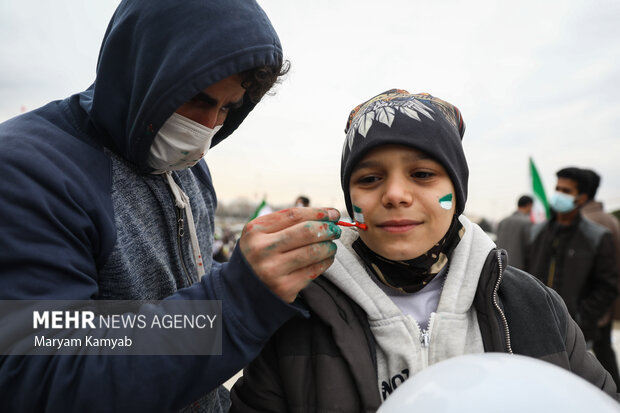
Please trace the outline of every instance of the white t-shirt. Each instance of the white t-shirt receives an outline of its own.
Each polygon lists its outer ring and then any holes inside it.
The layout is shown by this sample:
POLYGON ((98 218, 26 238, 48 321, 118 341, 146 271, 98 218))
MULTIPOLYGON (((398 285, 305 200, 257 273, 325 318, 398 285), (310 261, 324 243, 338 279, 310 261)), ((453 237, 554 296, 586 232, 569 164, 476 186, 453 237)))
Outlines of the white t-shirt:
POLYGON ((372 279, 381 289, 399 308, 404 314, 412 316, 418 323, 422 331, 427 329, 431 313, 437 310, 439 300, 445 277, 446 267, 444 267, 430 282, 419 291, 412 293, 406 293, 389 287, 384 284, 373 274, 371 274, 372 279))

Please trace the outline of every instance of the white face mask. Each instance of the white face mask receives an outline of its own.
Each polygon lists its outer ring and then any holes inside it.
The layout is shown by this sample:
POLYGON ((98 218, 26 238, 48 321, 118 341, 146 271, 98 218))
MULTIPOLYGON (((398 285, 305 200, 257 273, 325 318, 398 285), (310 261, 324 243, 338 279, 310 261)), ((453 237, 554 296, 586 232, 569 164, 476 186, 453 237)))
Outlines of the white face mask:
POLYGON ((220 129, 223 125, 219 125, 214 128, 209 128, 181 115, 174 113, 164 124, 158 132, 151 146, 148 161, 148 165, 156 170, 152 173, 162 173, 167 171, 184 169, 195 165, 198 161, 204 157, 211 145, 212 138, 220 129))

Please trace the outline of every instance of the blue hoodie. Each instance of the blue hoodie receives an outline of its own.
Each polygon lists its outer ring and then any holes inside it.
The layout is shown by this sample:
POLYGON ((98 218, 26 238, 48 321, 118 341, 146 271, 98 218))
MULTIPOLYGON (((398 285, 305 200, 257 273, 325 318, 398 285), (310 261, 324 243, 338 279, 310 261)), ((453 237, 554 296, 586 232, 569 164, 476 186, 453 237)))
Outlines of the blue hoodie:
MULTIPOLYGON (((163 176, 151 174, 145 160, 158 129, 175 110, 201 90, 233 74, 259 66, 276 64, 282 61, 281 45, 266 15, 253 0, 123 0, 108 26, 100 51, 95 82, 87 90, 0 124, 0 300, 176 299, 221 300, 223 309, 223 356, 0 356, 0 411, 174 411, 199 399, 217 401, 217 392, 204 396, 252 360, 272 333, 300 311, 280 300, 260 282, 237 249, 228 264, 213 264, 205 258, 206 274, 198 283, 189 237, 180 235, 178 223, 186 217, 177 207, 163 176)), ((175 181, 190 198, 202 257, 211 257, 216 196, 205 160, 190 169, 172 173, 175 181)), ((242 107, 230 113, 212 145, 220 142, 237 128, 254 106, 247 98, 242 107)))

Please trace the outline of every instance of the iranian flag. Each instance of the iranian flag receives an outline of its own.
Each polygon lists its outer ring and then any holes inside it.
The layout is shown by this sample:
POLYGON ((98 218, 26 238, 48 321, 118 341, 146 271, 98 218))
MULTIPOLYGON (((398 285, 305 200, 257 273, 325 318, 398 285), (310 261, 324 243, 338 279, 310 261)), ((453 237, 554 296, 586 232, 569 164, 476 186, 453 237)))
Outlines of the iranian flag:
POLYGON ((268 214, 272 212, 273 212, 272 208, 267 204, 266 199, 263 199, 261 203, 258 205, 250 219, 249 218, 250 221, 260 216, 268 214))
POLYGON ((531 220, 536 223, 544 221, 549 218, 549 207, 542 181, 532 158, 529 158, 530 170, 530 174, 533 197, 534 198, 533 207, 530 216, 531 220))

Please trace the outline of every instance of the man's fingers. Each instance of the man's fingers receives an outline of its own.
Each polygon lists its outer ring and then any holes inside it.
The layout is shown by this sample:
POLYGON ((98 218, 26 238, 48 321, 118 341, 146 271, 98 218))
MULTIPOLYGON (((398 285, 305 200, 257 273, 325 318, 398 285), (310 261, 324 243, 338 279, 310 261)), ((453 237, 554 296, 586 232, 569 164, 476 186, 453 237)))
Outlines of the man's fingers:
POLYGON ((306 221, 285 229, 277 233, 267 234, 259 233, 247 235, 240 240, 240 245, 244 254, 249 261, 254 262, 259 260, 268 259, 279 254, 284 253, 325 241, 332 240, 339 238, 342 230, 339 226, 332 222, 306 221))
POLYGON ((331 258, 335 255, 337 248, 334 242, 328 241, 322 241, 286 252, 277 254, 273 259, 263 260, 257 261, 257 265, 253 268, 256 274, 261 278, 273 274, 280 274, 286 277, 302 269, 331 258))
POLYGON ((260 279, 275 293, 283 299, 289 302, 293 301, 296 295, 309 281, 325 271, 333 261, 337 246, 331 241, 340 237, 341 229, 334 223, 341 217, 337 210, 330 208, 325 209, 311 208, 291 208, 260 217, 247 224, 239 241, 240 248, 249 265, 260 279))
POLYGON ((279 211, 259 217, 251 221, 244 227, 242 235, 256 231, 264 233, 274 233, 302 222, 307 221, 337 221, 340 216, 339 211, 333 208, 309 208, 291 208, 279 211))
POLYGON ((326 222, 310 221, 301 223, 272 235, 274 235, 273 241, 275 245, 275 249, 281 252, 286 252, 295 250, 303 247, 310 246, 319 242, 337 239, 340 238, 342 230, 338 225, 332 222, 326 222))
POLYGON ((314 263, 306 267, 300 269, 284 277, 279 285, 272 290, 285 301, 290 303, 294 301, 298 293, 304 288, 313 280, 326 271, 333 262, 335 257, 333 256, 319 262, 314 263))
POLYGON ((315 279, 322 274, 334 263, 335 255, 326 259, 303 268, 296 271, 289 276, 293 278, 298 278, 307 280, 306 284, 310 281, 315 279))

